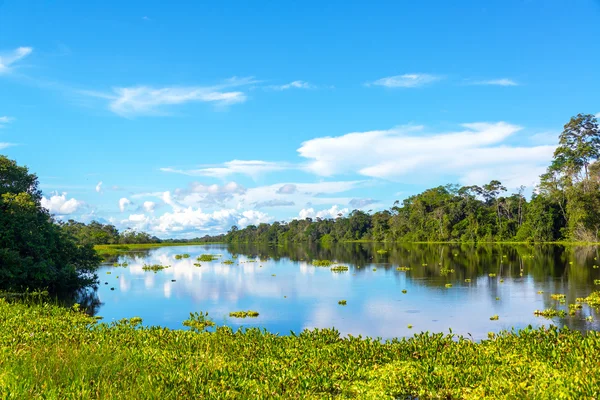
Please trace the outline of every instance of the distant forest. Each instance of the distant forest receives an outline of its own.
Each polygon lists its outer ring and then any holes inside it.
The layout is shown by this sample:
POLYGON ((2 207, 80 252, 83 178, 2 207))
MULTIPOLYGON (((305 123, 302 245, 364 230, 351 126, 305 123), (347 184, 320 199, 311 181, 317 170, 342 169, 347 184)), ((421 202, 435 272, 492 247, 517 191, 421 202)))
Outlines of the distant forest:
MULTIPOLYGON (((254 243, 315 242, 327 243, 362 240, 371 241, 440 242, 496 242, 503 241, 536 242, 568 241, 579 242, 600 242, 600 131, 596 117, 589 114, 579 114, 571 119, 564 127, 552 160, 530 199, 525 199, 523 186, 515 193, 508 194, 501 182, 494 180, 482 186, 462 186, 451 184, 433 188, 407 198, 401 202, 396 201, 390 209, 371 213, 355 209, 348 216, 326 219, 316 218, 247 226, 243 229, 233 226, 226 234, 193 239, 200 242, 254 243)), ((95 223, 88 225, 70 222, 63 226, 81 240, 90 241, 95 244, 114 243, 142 243, 161 242, 158 238, 134 232, 119 235, 115 228, 95 223)))

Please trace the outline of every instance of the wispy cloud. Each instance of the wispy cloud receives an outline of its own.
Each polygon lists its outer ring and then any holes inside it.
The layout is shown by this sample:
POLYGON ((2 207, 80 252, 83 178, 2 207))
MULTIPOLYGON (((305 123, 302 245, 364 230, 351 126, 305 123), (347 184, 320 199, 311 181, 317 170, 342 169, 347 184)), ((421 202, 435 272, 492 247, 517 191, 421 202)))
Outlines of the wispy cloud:
POLYGON ((15 145, 13 143, 1 142, 0 143, 0 150, 13 146, 15 145))
POLYGON ((96 185, 95 189, 97 193, 101 193, 102 191, 102 186, 103 182, 101 181, 96 185))
POLYGON ((356 173, 366 176, 397 181, 422 183, 434 176, 451 180, 455 179, 464 184, 479 184, 493 178, 500 178, 508 187, 516 187, 521 184, 530 185, 537 180, 552 157, 555 147, 554 142, 531 146, 522 145, 516 146, 510 144, 509 139, 523 128, 504 122, 463 124, 459 131, 441 132, 430 134, 423 132, 414 133, 415 129, 411 127, 401 127, 388 130, 356 132, 336 137, 321 137, 304 142, 298 151, 301 156, 310 160, 307 170, 322 176, 331 176, 348 173, 356 173))
POLYGON ((382 86, 390 88, 412 88, 421 87, 433 83, 442 79, 440 75, 410 73, 412 74, 405 74, 381 78, 373 82, 367 83, 367 86, 382 86))
POLYGON ((506 78, 502 78, 500 79, 496 79, 486 80, 476 81, 469 83, 472 85, 486 85, 505 86, 518 86, 519 84, 515 81, 511 79, 506 78))
POLYGON ((30 47, 20 47, 16 49, 11 51, 0 52, 0 75, 10 72, 12 68, 11 67, 12 65, 32 53, 33 49, 30 47))
POLYGON ((94 91, 80 91, 79 93, 90 96, 109 100, 108 108, 118 115, 129 117, 147 115, 169 115, 168 107, 193 102, 203 102, 210 103, 220 106, 225 106, 243 102, 247 99, 246 94, 239 90, 226 90, 232 88, 237 88, 259 82, 252 77, 242 78, 233 77, 220 84, 211 86, 171 86, 158 88, 149 86, 115 87, 110 93, 94 91))
POLYGON ((286 84, 278 85, 271 85, 266 87, 269 89, 275 90, 279 91, 282 91, 292 89, 315 89, 316 85, 311 84, 305 81, 300 80, 296 80, 286 84))
POLYGON ((6 116, 1 116, 0 119, 0 128, 2 128, 8 124, 14 121, 14 118, 13 118, 6 116))
POLYGON ((217 178, 225 178, 231 175, 237 174, 246 175, 255 178, 265 173, 283 170, 293 168, 292 165, 286 163, 262 161, 258 160, 234 160, 215 166, 208 166, 195 169, 179 169, 168 167, 159 169, 164 172, 175 173, 191 176, 205 176, 217 178))

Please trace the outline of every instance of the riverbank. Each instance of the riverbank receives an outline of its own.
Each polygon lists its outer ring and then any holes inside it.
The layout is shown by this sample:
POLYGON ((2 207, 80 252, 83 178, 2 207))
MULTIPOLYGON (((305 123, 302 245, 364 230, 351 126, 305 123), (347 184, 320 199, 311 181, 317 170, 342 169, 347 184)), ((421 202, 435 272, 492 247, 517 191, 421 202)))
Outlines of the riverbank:
POLYGON ((216 242, 187 242, 175 243, 170 242, 166 243, 160 243, 138 244, 122 244, 102 245, 98 245, 94 246, 94 250, 102 257, 119 255, 125 253, 130 252, 141 251, 161 247, 184 246, 195 245, 218 244, 220 243, 216 242))
POLYGON ((156 398, 329 398, 335 396, 342 398, 469 398, 597 398, 600 394, 600 333, 590 332, 585 336, 577 332, 540 329, 501 334, 479 343, 442 334, 419 334, 411 338, 382 343, 375 340, 359 338, 342 338, 333 330, 307 331, 297 335, 281 336, 255 330, 235 334, 228 328, 220 328, 214 333, 138 327, 139 321, 132 319, 110 326, 99 324, 81 312, 46 304, 30 305, 0 300, 0 398, 156 398))

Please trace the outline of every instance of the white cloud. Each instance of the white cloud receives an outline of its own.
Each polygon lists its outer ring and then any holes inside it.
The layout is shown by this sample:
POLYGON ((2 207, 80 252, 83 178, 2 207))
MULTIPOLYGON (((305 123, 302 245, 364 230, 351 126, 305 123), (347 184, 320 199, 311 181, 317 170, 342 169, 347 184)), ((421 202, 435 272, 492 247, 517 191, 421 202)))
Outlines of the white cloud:
POLYGON ((272 85, 267 87, 274 90, 276 90, 281 91, 291 89, 313 89, 317 87, 305 81, 297 80, 295 81, 281 85, 272 85))
POLYGON ((377 200, 372 199, 368 198, 364 198, 358 199, 354 198, 349 202, 349 206, 350 206, 356 209, 360 209, 377 202, 377 200))
POLYGON ((283 163, 254 160, 233 160, 217 166, 209 166, 196 169, 161 168, 160 170, 164 172, 176 173, 191 176, 205 176, 223 179, 234 174, 246 175, 255 178, 263 174, 270 172, 279 171, 292 168, 290 165, 283 163))
POLYGON ((299 219, 314 218, 328 219, 331 218, 336 219, 345 215, 349 212, 348 208, 340 209, 338 205, 334 205, 329 209, 322 210, 318 211, 315 211, 314 208, 302 209, 299 213, 299 219))
POLYGON ((504 142, 523 128, 503 122, 496 123, 479 123, 463 124, 461 131, 430 134, 419 132, 423 128, 403 127, 388 130, 350 133, 342 136, 317 138, 304 142, 298 150, 301 156, 311 160, 307 168, 318 175, 327 176, 343 173, 355 172, 370 177, 417 182, 421 183, 429 177, 458 178, 461 183, 471 183, 470 171, 485 170, 493 172, 496 179, 501 179, 508 174, 507 166, 518 164, 527 171, 546 165, 552 157, 555 146, 550 144, 535 146, 512 146, 504 142))
POLYGON ((65 192, 60 195, 57 193, 48 198, 42 196, 41 203, 42 207, 46 208, 51 214, 56 215, 66 215, 71 214, 77 211, 84 203, 75 199, 76 198, 67 199, 67 193, 65 192))
POLYGON ((150 213, 154 212, 156 205, 156 203, 151 201, 145 201, 143 204, 143 208, 146 212, 150 212, 150 213))
POLYGON ((96 186, 95 188, 96 192, 101 193, 102 191, 102 186, 103 182, 101 180, 96 186))
POLYGON ((7 73, 11 71, 11 66, 18 61, 30 54, 34 50, 30 47, 20 47, 12 51, 4 52, 0 52, 0 75, 7 73))
POLYGON ((119 208, 121 212, 124 212, 127 207, 133 203, 127 198, 121 198, 119 201, 119 208))
POLYGON ((282 207, 295 206, 295 201, 271 199, 273 200, 268 200, 255 203, 254 206, 256 208, 265 208, 278 207, 282 207))
POLYGON ((296 193, 297 189, 297 186, 293 184, 286 184, 282 186, 277 190, 278 195, 279 194, 292 194, 296 193))
POLYGON ((387 77, 379 79, 373 82, 367 84, 367 86, 382 86, 390 88, 411 88, 420 87, 440 80, 443 78, 440 76, 428 74, 417 74, 413 73, 411 74, 406 74, 387 77))
POLYGON ((225 106, 246 101, 246 94, 241 91, 229 91, 224 89, 244 86, 258 82, 252 78, 237 78, 233 77, 218 85, 208 86, 189 86, 185 87, 175 86, 158 88, 147 86, 118 87, 114 88, 112 93, 88 91, 80 91, 81 94, 109 100, 109 109, 115 113, 122 116, 161 115, 168 115, 166 109, 170 106, 193 102, 203 102, 212 103, 219 106, 225 106))
POLYGON ((1 142, 0 143, 0 150, 13 146, 15 145, 13 143, 1 142))
POLYGON ((500 78, 502 79, 497 79, 478 81, 471 83, 474 85, 487 85, 506 86, 518 86, 518 83, 511 79, 505 78, 500 78))
POLYGON ((14 121, 14 118, 13 118, 6 116, 1 116, 0 119, 0 128, 2 128, 8 124, 14 121))

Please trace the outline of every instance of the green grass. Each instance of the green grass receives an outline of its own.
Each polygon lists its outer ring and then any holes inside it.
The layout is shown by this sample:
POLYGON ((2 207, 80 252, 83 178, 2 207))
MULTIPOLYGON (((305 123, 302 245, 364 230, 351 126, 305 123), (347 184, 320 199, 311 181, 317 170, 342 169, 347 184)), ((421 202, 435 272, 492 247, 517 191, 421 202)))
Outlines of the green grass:
MULTIPOLYGON (((336 330, 317 330, 282 336, 255 329, 234 332, 230 328, 218 327, 214 333, 141 327, 139 319, 124 320, 112 325, 102 324, 80 312, 45 304, 37 305, 11 304, 0 298, 0 398, 98 399, 179 398, 240 399, 286 398, 302 399, 333 398, 385 399, 402 398, 525 399, 596 398, 600 396, 600 334, 592 330, 585 336, 578 332, 551 328, 489 334, 491 338, 478 343, 452 335, 419 333, 410 338, 385 342, 355 337, 342 338, 336 330)), ((191 315, 188 325, 201 331, 208 325, 204 314, 191 315)))
POLYGON ((188 243, 161 243, 139 244, 126 244, 104 245, 97 245, 93 247, 99 255, 103 257, 107 257, 119 255, 129 252, 141 251, 159 247, 183 246, 192 245, 204 245, 207 243, 188 243))

